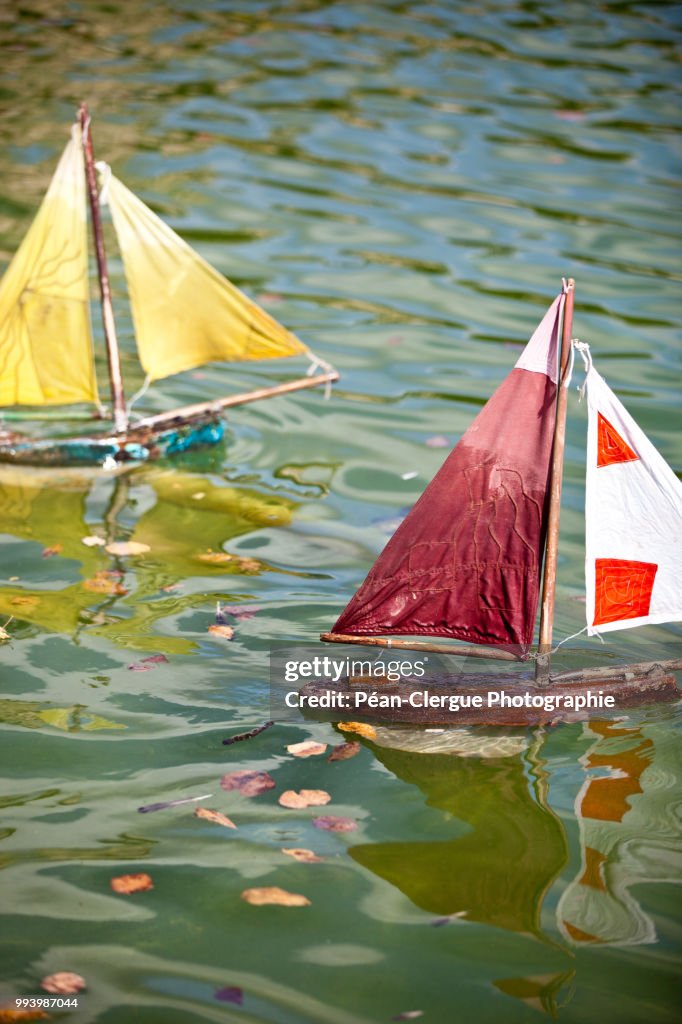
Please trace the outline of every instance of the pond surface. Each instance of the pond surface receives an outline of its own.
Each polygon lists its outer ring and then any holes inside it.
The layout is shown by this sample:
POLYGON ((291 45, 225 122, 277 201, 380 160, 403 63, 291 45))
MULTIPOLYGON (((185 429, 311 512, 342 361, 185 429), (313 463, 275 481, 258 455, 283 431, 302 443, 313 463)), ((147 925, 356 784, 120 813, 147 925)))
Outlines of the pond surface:
MULTIPOLYGON (((508 369, 567 275, 576 278, 575 335, 590 343, 598 367, 673 468, 680 470, 679 123, 678 10, 667 3, 481 3, 171 2, 156 4, 29 0, 0 10, 3 55, 0 166, 0 257, 5 265, 27 229, 62 147, 78 100, 90 101, 97 154, 199 251, 343 373, 329 400, 309 391, 233 412, 223 446, 122 475, 3 473, 0 480, 1 616, 13 638, 1 647, 3 781, 0 856, 4 918, 0 997, 36 994, 43 975, 71 969, 89 982, 69 1020, 106 1024, 241 1020, 271 1024, 362 1024, 420 1010, 425 1022, 526 1022, 554 1015, 566 1024, 675 1021, 679 942, 679 716, 675 705, 529 733, 472 730, 438 738, 384 727, 350 761, 326 761, 332 745, 349 738, 330 724, 280 723, 247 741, 224 747, 222 741, 269 718, 268 652, 271 641, 311 641, 331 626, 389 536, 508 369), (324 811, 356 820, 352 833, 323 832, 311 823, 319 810, 279 807, 282 789, 325 788, 333 798, 324 811), (252 799, 220 788, 220 776, 237 769, 269 771, 277 787, 252 799), (239 894, 255 886, 278 886, 309 898, 307 907, 249 906, 239 894), (231 816, 237 831, 195 817, 192 803, 140 816, 138 806, 207 794, 201 804, 231 816), (148 544, 146 555, 118 558, 81 542, 90 535, 148 544), (110 878, 141 871, 153 877, 153 890, 126 897, 111 892, 110 878), (232 642, 208 632, 218 602, 231 608, 232 642), (292 758, 286 746, 309 737, 329 746, 324 756, 292 758), (280 850, 311 848, 322 862, 298 863, 280 850)), ((582 629, 584 408, 571 393, 555 639, 582 629)), ((151 410, 284 380, 291 370, 282 364, 203 368, 155 385, 144 401, 151 410)), ((140 384, 120 262, 112 253, 111 266, 128 393, 140 384)), ((635 653, 679 654, 680 628, 670 625, 627 638, 635 653)))

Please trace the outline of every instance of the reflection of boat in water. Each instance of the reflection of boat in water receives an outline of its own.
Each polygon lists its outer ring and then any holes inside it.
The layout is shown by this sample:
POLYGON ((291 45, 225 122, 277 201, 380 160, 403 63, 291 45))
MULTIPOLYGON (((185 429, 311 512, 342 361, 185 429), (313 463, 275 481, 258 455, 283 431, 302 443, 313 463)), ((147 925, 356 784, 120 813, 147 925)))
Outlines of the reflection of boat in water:
MULTIPOLYGON (((0 590, 0 615, 47 629, 72 635, 87 625, 119 639, 121 632, 117 611, 125 615, 126 646, 144 646, 155 622, 178 609, 206 598, 174 590, 189 576, 220 577, 219 592, 225 591, 227 575, 257 575, 265 567, 255 559, 234 558, 224 550, 227 543, 256 529, 289 524, 295 506, 292 501, 244 487, 220 486, 214 479, 198 474, 147 465, 117 473, 68 469, 48 470, 6 465, 0 470, 0 519, 3 533, 13 538, 16 544, 6 546, 4 583, 0 590), (123 539, 146 545, 150 552, 125 562, 106 552, 104 544, 123 539), (87 546, 82 539, 96 536, 103 544, 87 546)), ((155 637, 155 649, 180 650, 192 645, 183 637, 155 637)))
MULTIPOLYGON (((540 915, 544 896, 567 862, 567 848, 563 826, 544 800, 540 778, 532 779, 532 767, 524 753, 528 741, 518 736, 484 739, 483 757, 470 744, 467 756, 423 752, 423 740, 417 739, 421 752, 384 746, 372 748, 380 761, 400 779, 421 789, 427 805, 452 815, 455 834, 450 839, 385 842, 355 846, 349 851, 354 860, 401 890, 416 906, 436 915, 462 914, 464 919, 543 938, 540 915), (503 755, 516 745, 516 752, 503 755)), ((411 742, 410 732, 394 731, 393 742, 408 746, 411 742)), ((466 751, 464 735, 454 738, 455 750, 466 751)), ((388 738, 382 730, 379 741, 388 738)))
MULTIPOLYGON (((421 790, 426 806, 446 813, 452 818, 432 824, 440 838, 426 838, 366 843, 349 848, 350 856, 429 914, 450 916, 532 937, 566 953, 565 966, 494 979, 492 983, 502 993, 553 1016, 569 1001, 581 973, 572 949, 589 944, 620 946, 652 942, 657 938, 653 918, 644 907, 646 891, 637 899, 632 890, 636 885, 680 882, 682 878, 675 813, 678 774, 671 768, 671 744, 660 746, 651 727, 596 720, 561 734, 538 732, 530 742, 527 732, 518 730, 425 729, 378 725, 371 748, 382 764, 399 779, 421 790), (588 776, 575 801, 576 828, 569 813, 558 816, 553 807, 565 802, 565 786, 574 776, 565 773, 567 739, 573 750, 580 741, 579 727, 591 746, 579 760, 588 776), (554 735, 559 742, 557 763, 561 776, 553 777, 554 756, 548 749, 554 735), (577 876, 565 886, 566 866, 581 861, 577 876), (452 838, 441 836, 452 829, 452 838)), ((409 801, 401 802, 385 815, 383 826, 402 835, 410 834, 409 801)))
POLYGON ((48 439, 6 430, 0 431, 0 461, 39 465, 108 464, 177 454, 197 445, 216 443, 223 436, 222 409, 322 384, 329 386, 339 375, 203 259, 101 164, 106 184, 98 193, 88 112, 84 105, 37 216, 0 283, 0 407, 33 407, 28 417, 15 408, 6 418, 52 421, 52 436, 48 439), (104 246, 100 207, 105 189, 124 266, 139 359, 148 383, 215 361, 263 361, 301 355, 310 359, 310 374, 288 382, 132 419, 125 397, 104 246), (67 411, 75 406, 100 407, 90 322, 86 192, 89 198, 99 281, 112 406, 110 426, 102 428, 103 411, 67 411), (61 433, 60 423, 73 418, 91 421, 80 437, 61 433))
POLYGON ((655 942, 657 936, 653 920, 642 908, 631 890, 636 886, 652 883, 682 883, 682 858, 679 851, 679 831, 671 814, 674 792, 679 787, 678 776, 663 759, 648 729, 616 722, 592 721, 585 725, 585 733, 593 742, 581 759, 587 777, 575 800, 575 813, 579 827, 581 865, 579 873, 563 892, 557 908, 557 922, 562 935, 572 945, 600 944, 620 946, 655 942))

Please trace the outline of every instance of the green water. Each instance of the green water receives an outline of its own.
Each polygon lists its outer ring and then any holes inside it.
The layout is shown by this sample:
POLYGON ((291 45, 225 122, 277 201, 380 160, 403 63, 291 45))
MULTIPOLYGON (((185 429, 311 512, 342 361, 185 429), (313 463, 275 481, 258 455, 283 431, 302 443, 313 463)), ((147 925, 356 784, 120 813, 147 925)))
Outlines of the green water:
MULTIPOLYGON (((89 982, 69 1020, 107 1024, 213 1021, 362 1024, 421 1009, 424 1022, 531 1022, 553 1014, 566 1024, 656 1024, 675 1020, 679 963, 679 717, 675 707, 652 708, 617 723, 599 721, 501 737, 479 729, 450 739, 449 753, 418 753, 425 736, 384 729, 351 760, 295 759, 285 746, 309 736, 331 745, 343 737, 331 724, 279 724, 250 741, 223 747, 222 739, 268 719, 268 646, 273 640, 311 640, 332 624, 398 521, 440 465, 447 449, 426 442, 438 436, 453 444, 509 368, 566 274, 577 279, 575 334, 590 343, 599 368, 674 469, 682 467, 679 408, 678 8, 667 3, 541 3, 101 2, 27 0, 0 5, 0 259, 7 262, 27 228, 60 152, 77 100, 91 102, 97 153, 207 258, 342 371, 330 400, 308 391, 231 414, 226 446, 118 478, 2 473, 0 625, 13 615, 2 649, 2 998, 37 993, 44 974, 74 970, 89 982), (340 835, 313 827, 316 810, 284 810, 276 795, 289 788, 324 788, 333 796, 326 811, 356 819, 358 830, 340 835), (277 788, 252 799, 220 789, 220 776, 237 768, 268 770, 277 788), (203 803, 234 818, 237 832, 197 819, 191 804, 141 816, 138 806, 210 793, 203 803), (239 895, 252 886, 280 886, 312 901, 303 908, 249 907, 239 895), (217 603, 258 607, 228 642, 208 633, 217 603), (148 554, 119 560, 80 541, 89 534, 148 544, 148 554), (111 877, 143 870, 153 876, 154 890, 126 897, 110 891, 111 877), (314 849, 322 863, 296 863, 279 851, 291 846, 314 849), (244 990, 241 1007, 214 998, 226 986, 244 990), (169 659, 144 673, 127 668, 156 653, 169 659), (250 561, 220 563, 200 557, 223 551, 250 561)), ((571 394, 555 636, 581 629, 584 409, 571 394)), ((208 367, 156 386, 145 401, 154 410, 286 378, 289 366, 208 367)), ((636 652, 679 653, 679 627, 655 627, 630 640, 636 652)), ((129 319, 119 312, 128 391, 140 384, 129 319)), ((112 279, 120 312, 122 267, 112 256, 112 279)))

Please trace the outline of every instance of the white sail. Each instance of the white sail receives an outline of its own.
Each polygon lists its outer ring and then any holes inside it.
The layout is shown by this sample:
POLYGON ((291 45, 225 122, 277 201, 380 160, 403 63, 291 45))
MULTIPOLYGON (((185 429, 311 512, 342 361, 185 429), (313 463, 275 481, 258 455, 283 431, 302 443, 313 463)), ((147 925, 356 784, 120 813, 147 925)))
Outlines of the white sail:
POLYGON ((586 485, 586 605, 588 634, 682 619, 682 484, 591 364, 586 379, 588 404, 588 431, 586 485))

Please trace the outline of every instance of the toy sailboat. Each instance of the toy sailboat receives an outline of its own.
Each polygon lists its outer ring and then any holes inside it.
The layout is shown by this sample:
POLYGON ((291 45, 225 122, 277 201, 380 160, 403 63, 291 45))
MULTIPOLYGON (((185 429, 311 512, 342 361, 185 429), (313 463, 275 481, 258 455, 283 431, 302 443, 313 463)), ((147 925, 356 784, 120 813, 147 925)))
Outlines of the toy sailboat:
MULTIPOLYGON (((0 429, 0 461, 36 464, 101 464, 149 458, 220 440, 223 430, 220 411, 232 406, 317 385, 329 386, 339 376, 331 367, 315 357, 306 346, 209 265, 100 163, 114 226, 123 259, 139 358, 148 383, 216 360, 251 361, 302 355, 310 358, 309 374, 289 382, 130 420, 123 387, 105 252, 89 116, 84 105, 36 218, 0 283, 0 407, 30 406, 38 410, 30 416, 61 421, 73 418, 104 419, 103 411, 70 415, 63 407, 85 404, 100 409, 90 322, 86 197, 89 201, 97 262, 112 401, 110 429, 104 434, 76 437, 58 436, 45 440, 0 429)), ((5 419, 27 418, 17 409, 5 412, 5 419)))
MULTIPOLYGON (((575 346, 585 359, 588 414, 586 505, 586 609, 588 634, 682 619, 682 485, 592 365, 588 347, 571 339, 574 282, 570 279, 550 307, 511 372, 467 430, 429 486, 387 544, 366 579, 323 641, 521 661, 531 656, 538 602, 542 595, 534 687, 570 688, 614 680, 635 690, 636 703, 643 694, 663 693, 666 700, 678 695, 673 677, 664 672, 682 667, 682 660, 550 674, 550 666, 567 396, 575 346), (426 636, 464 641, 467 646, 400 638, 426 636)), ((492 715, 504 725, 530 717, 512 713, 492 715)))

